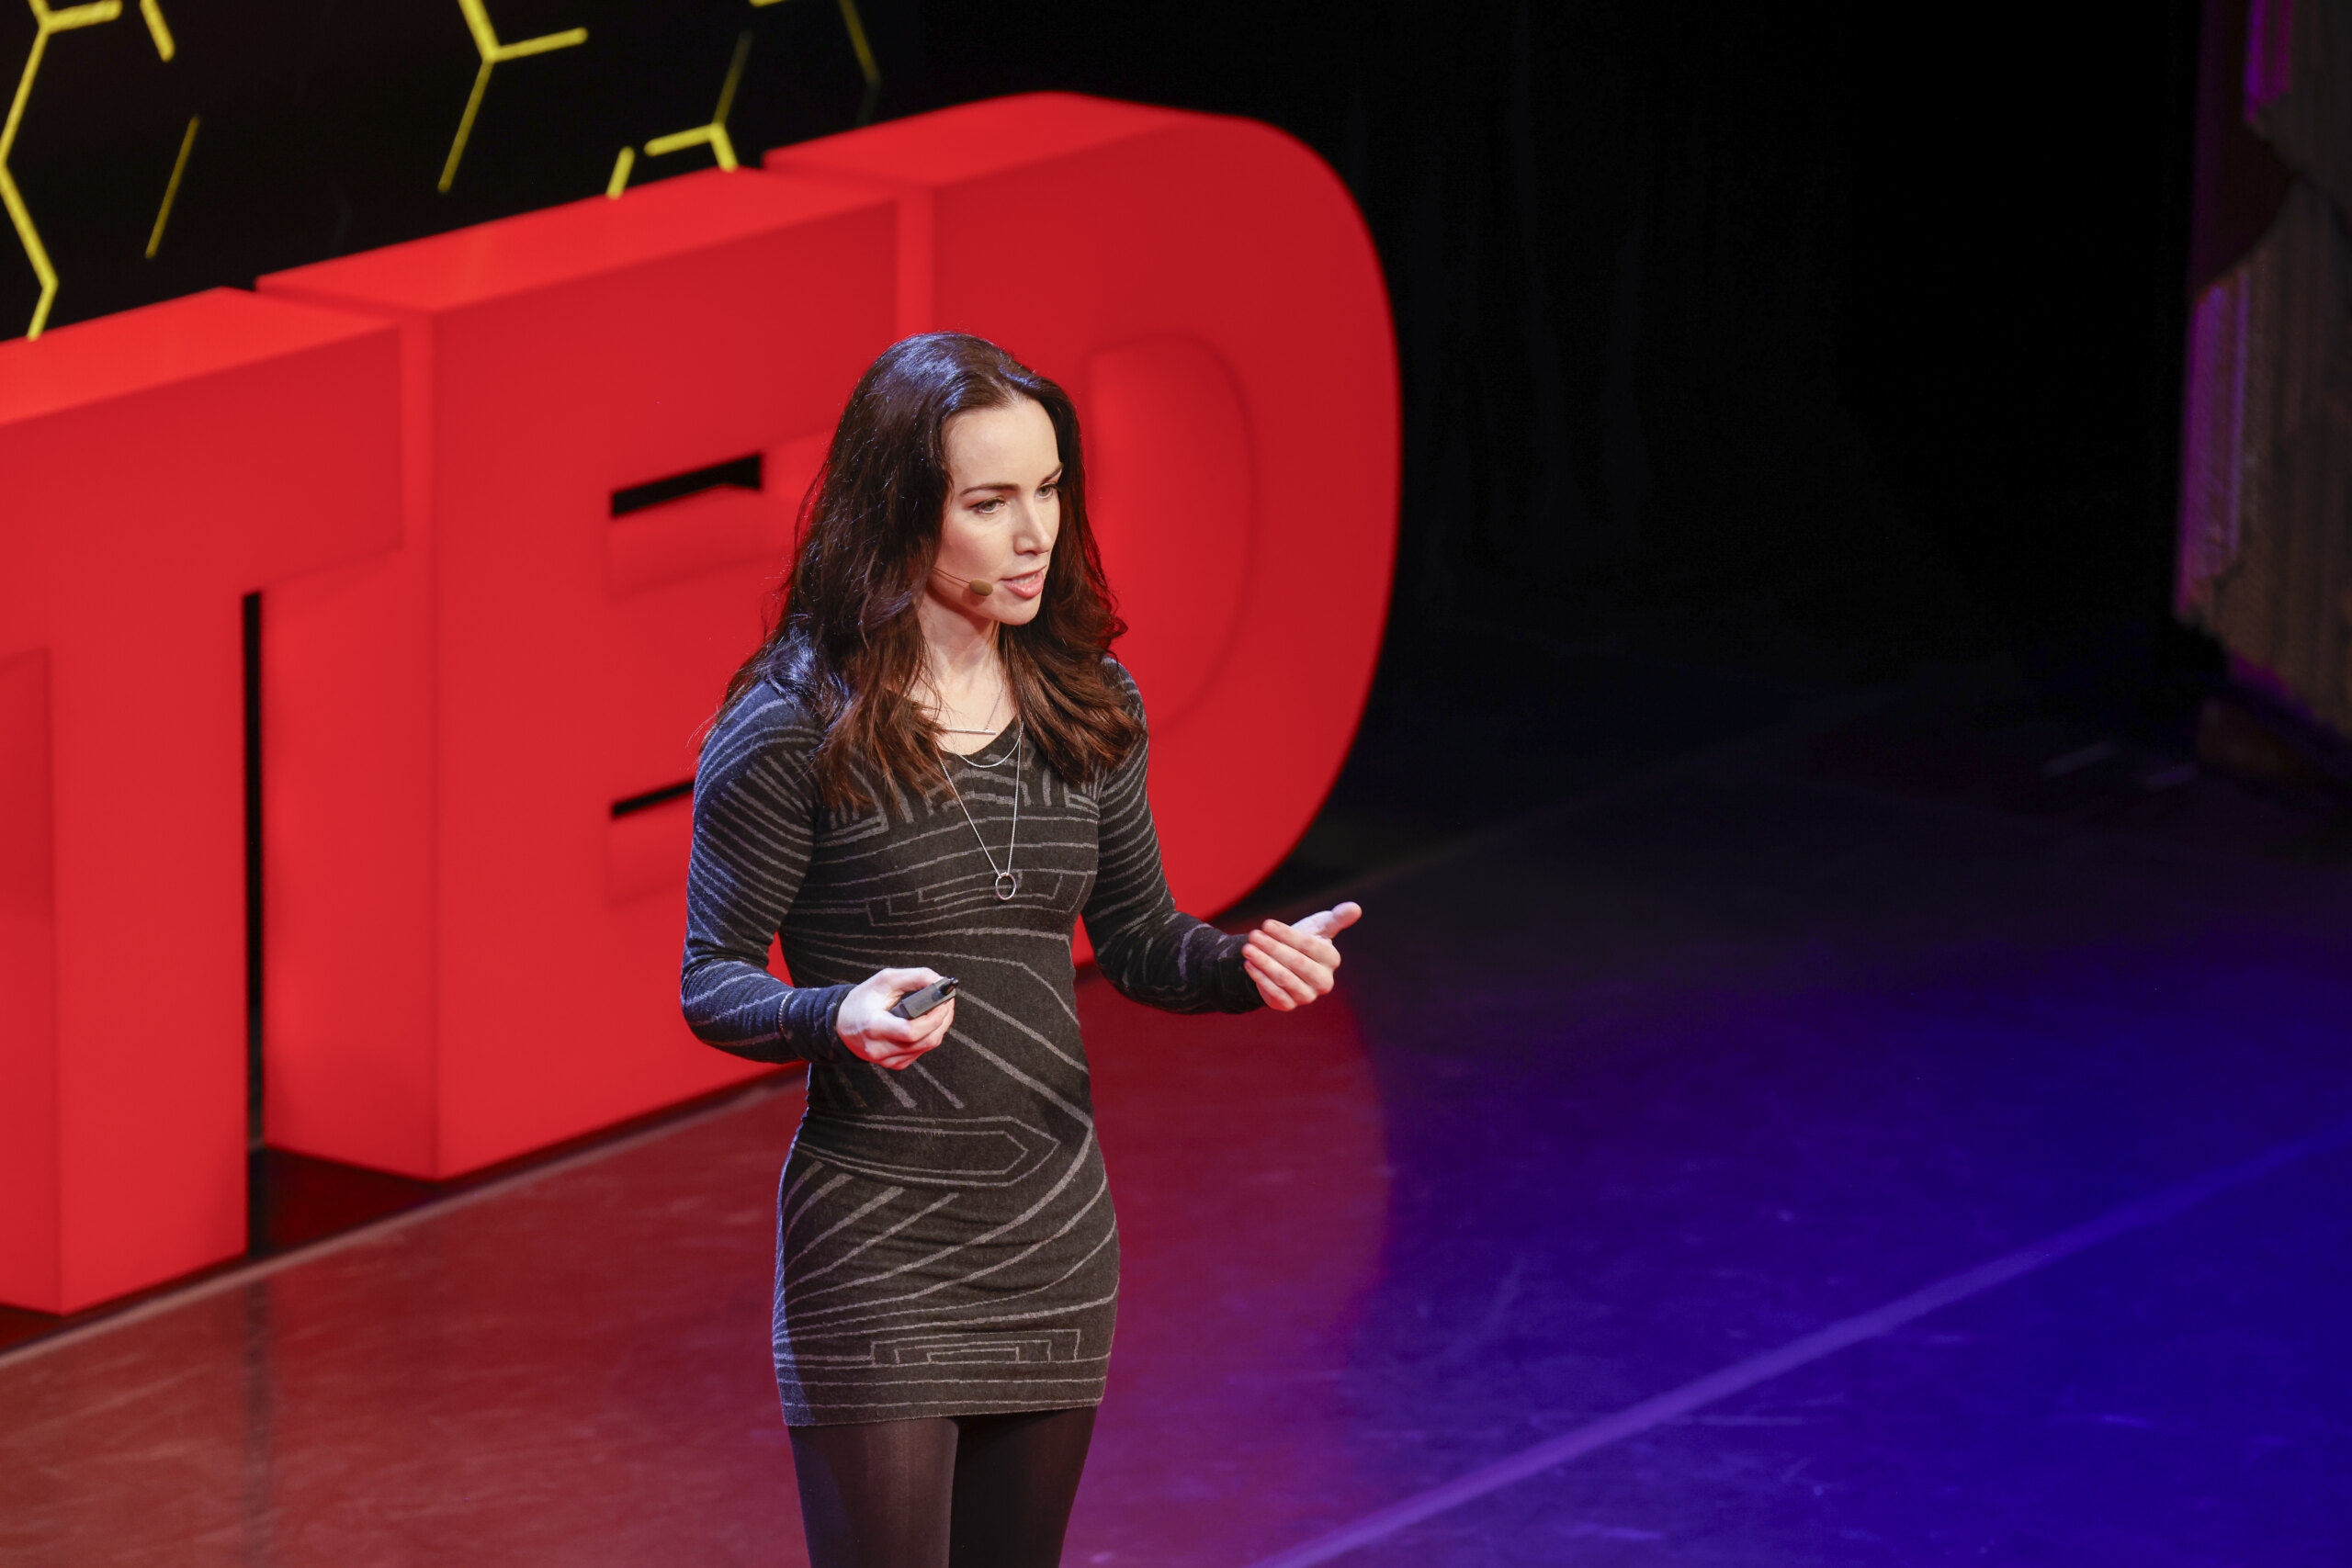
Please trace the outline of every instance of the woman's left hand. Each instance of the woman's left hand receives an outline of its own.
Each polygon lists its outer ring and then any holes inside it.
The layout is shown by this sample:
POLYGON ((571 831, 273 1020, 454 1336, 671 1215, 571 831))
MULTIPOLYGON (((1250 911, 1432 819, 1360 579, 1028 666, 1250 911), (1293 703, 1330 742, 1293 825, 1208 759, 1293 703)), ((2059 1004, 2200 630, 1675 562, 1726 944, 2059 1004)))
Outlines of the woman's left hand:
POLYGON ((1243 954, 1245 966, 1269 1007, 1278 1010, 1294 1010, 1331 991, 1341 957, 1330 937, 1356 921, 1363 914, 1360 905, 1347 901, 1291 925, 1269 919, 1248 936, 1243 954))

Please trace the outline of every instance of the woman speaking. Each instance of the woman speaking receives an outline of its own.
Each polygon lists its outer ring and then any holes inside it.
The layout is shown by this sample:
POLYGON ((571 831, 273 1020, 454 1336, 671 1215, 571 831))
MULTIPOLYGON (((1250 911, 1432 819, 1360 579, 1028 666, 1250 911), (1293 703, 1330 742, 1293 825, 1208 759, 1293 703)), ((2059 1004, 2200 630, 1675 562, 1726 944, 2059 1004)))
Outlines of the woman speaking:
POLYGON ((1329 991, 1354 904, 1232 937, 1177 911, 1165 883, 1146 792, 1147 729, 1136 687, 1107 651, 1120 630, 1087 520, 1079 423, 1066 393, 982 339, 935 333, 886 350, 856 386, 831 441, 773 632, 731 681, 697 767, 682 1006, 700 1039, 753 1061, 809 1063, 807 1111, 780 1180, 773 1350, 814 1568, 1046 1568, 1057 1562, 1102 1392, 1115 1315, 1119 1250, 1073 998, 1072 922, 1082 914, 1102 974, 1125 996, 1170 1011, 1294 1010, 1329 991), (793 984, 770 974, 765 954, 778 933, 793 984))

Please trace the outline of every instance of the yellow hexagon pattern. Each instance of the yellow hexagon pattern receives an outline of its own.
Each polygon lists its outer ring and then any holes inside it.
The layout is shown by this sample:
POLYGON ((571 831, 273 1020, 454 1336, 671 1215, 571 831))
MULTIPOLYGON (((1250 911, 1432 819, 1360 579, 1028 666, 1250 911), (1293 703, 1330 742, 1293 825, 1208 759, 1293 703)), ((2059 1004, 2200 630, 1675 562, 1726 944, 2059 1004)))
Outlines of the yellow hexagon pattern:
MULTIPOLYGON (((38 28, 0 135, 0 200, 41 287, 40 297, 26 336, 37 339, 45 328, 59 286, 58 276, 40 240, 37 227, 7 165, 50 40, 56 34, 118 20, 123 10, 119 0, 98 0, 95 3, 53 8, 43 0, 27 0, 38 28)), ((141 0, 139 8, 160 58, 168 62, 177 51, 158 0, 141 0)), ((196 130, 192 119, 171 185, 174 194, 196 130)), ((167 194, 164 212, 159 216, 149 254, 159 243, 170 199, 167 194)))

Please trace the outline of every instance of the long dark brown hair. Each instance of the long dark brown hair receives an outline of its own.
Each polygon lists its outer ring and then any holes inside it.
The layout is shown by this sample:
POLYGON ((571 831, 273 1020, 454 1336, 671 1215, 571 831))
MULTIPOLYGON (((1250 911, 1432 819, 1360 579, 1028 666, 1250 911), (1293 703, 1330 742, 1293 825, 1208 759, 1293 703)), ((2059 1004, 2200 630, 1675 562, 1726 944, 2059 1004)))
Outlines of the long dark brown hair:
POLYGON ((923 795, 939 780, 939 732, 909 694, 923 671, 924 645, 916 612, 938 552, 949 480, 944 432, 957 413, 1033 400, 1047 412, 1059 445, 1059 526, 1037 615, 1025 626, 1001 625, 997 641, 1014 705, 1030 743, 1066 780, 1091 784, 1129 754, 1143 728, 1103 660, 1112 641, 1124 632, 1088 520, 1079 419, 1065 390, 986 340, 960 333, 933 333, 908 338, 885 350, 855 386, 834 433, 820 473, 802 504, 795 559, 779 591, 771 630, 729 682, 721 711, 763 680, 801 695, 824 730, 813 761, 820 793, 829 808, 853 812, 878 805, 877 787, 885 778, 923 795))

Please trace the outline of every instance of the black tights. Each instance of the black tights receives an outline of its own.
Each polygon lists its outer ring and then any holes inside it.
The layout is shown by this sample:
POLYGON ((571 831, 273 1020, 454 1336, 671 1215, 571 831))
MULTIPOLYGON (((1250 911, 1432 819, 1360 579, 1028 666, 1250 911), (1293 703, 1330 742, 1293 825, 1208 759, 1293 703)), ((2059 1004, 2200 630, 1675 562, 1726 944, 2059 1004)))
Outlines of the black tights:
POLYGON ((1061 1411, 792 1427, 790 1435, 811 1568, 1056 1568, 1091 1438, 1096 1410, 1088 1407, 1061 1411))

